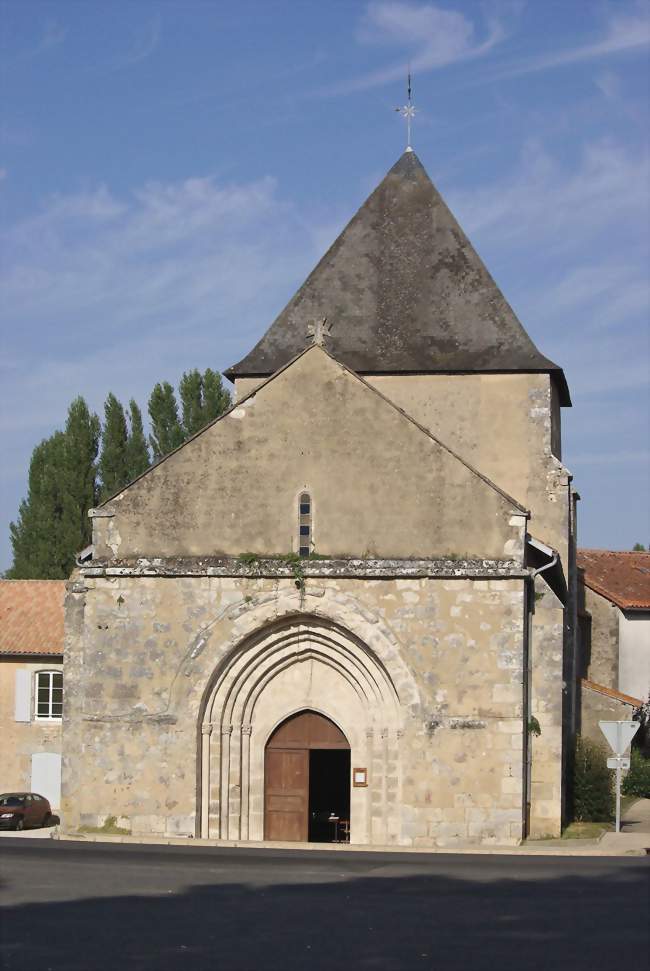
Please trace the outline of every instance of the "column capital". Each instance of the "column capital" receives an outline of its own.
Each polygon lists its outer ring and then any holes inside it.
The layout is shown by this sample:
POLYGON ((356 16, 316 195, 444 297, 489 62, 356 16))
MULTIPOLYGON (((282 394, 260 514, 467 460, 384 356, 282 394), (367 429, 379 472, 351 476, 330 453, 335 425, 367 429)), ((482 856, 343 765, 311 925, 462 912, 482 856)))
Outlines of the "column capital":
POLYGON ((212 723, 203 723, 201 727, 201 731, 202 735, 207 736, 211 736, 214 727, 212 723))

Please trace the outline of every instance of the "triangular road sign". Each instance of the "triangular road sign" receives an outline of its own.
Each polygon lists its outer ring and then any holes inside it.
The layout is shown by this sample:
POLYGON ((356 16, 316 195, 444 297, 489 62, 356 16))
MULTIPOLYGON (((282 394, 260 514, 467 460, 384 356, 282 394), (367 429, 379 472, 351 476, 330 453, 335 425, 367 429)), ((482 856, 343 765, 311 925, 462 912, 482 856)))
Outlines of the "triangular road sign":
POLYGON ((610 746, 613 752, 617 755, 623 755, 627 749, 640 726, 639 722, 628 720, 623 721, 599 721, 599 726, 610 746))

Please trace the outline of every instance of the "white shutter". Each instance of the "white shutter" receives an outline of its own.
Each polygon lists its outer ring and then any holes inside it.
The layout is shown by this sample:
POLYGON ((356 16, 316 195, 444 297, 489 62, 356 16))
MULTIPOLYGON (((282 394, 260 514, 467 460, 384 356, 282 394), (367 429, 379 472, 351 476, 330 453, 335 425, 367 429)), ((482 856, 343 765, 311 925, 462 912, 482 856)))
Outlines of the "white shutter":
POLYGON ((31 780, 31 790, 48 799, 53 809, 59 808, 61 787, 61 755, 57 753, 36 753, 32 755, 31 780))
POLYGON ((25 669, 18 669, 15 673, 15 721, 22 722, 31 722, 31 689, 32 671, 25 669))

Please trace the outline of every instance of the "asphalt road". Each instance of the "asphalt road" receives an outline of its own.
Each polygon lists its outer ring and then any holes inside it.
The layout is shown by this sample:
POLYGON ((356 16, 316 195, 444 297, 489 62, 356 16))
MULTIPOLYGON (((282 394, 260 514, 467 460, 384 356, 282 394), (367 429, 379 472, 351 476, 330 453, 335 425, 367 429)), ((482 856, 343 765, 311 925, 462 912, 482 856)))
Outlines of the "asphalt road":
POLYGON ((73 843, 6 839, 0 847, 2 971, 302 971, 443 969, 447 971, 548 971, 593 971, 644 967, 649 951, 649 862, 644 858, 607 858, 359 854, 346 854, 73 843))

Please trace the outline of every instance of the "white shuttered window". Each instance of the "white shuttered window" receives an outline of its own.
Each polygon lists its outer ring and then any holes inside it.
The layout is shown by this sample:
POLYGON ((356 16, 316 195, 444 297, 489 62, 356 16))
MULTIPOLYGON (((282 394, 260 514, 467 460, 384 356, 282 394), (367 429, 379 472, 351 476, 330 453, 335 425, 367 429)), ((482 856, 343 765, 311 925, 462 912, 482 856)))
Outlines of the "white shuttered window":
POLYGON ((55 671, 39 671, 36 676, 36 696, 35 715, 37 720, 44 720, 61 719, 62 715, 63 694, 62 673, 55 671))

